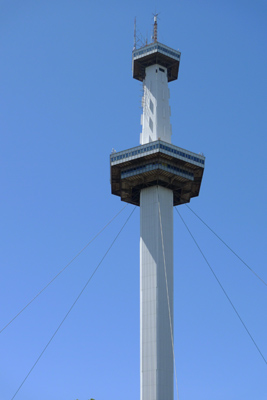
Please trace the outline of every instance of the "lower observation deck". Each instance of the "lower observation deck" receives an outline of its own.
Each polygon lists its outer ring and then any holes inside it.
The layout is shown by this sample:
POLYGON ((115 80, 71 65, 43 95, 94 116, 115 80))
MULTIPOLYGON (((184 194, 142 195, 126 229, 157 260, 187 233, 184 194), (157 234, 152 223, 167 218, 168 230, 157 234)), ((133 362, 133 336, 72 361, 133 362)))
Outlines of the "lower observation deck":
POLYGON ((204 170, 205 158, 203 155, 196 154, 159 140, 124 151, 112 153, 110 157, 111 173, 111 188, 112 194, 120 196, 121 200, 138 206, 140 202, 140 191, 145 188, 158 185, 168 188, 173 191, 174 197, 174 206, 190 202, 190 198, 198 196, 204 170))

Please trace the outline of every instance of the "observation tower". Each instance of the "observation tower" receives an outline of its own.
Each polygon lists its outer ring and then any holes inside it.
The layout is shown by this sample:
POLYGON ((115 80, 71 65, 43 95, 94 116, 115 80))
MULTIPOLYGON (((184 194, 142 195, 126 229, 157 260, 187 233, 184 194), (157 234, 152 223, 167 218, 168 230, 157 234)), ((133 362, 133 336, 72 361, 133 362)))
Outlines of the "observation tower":
POLYGON ((157 16, 155 16, 153 42, 138 49, 134 48, 132 55, 132 66, 133 78, 143 83, 143 96, 142 101, 143 111, 141 118, 142 131, 140 135, 140 145, 130 149, 110 154, 111 190, 113 195, 120 196, 122 201, 140 206, 140 386, 141 400, 173 400, 173 278, 173 207, 190 202, 191 198, 199 195, 200 187, 204 170, 205 157, 183 149, 171 144, 172 129, 170 121, 169 91, 168 83, 177 80, 179 69, 181 53, 162 44, 157 41, 157 16))

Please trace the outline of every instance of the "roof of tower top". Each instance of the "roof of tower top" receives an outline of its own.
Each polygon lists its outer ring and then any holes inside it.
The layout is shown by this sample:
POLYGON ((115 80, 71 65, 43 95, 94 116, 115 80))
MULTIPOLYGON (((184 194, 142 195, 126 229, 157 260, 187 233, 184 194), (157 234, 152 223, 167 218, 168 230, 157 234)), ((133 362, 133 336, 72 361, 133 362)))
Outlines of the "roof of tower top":
POLYGON ((181 53, 178 51, 158 42, 157 39, 157 13, 154 18, 153 43, 143 46, 136 50, 136 24, 135 27, 135 43, 134 48, 132 54, 132 66, 133 78, 142 81, 145 79, 145 69, 149 66, 154 64, 158 64, 166 68, 167 68, 167 74, 169 82, 177 79, 178 77, 179 68, 181 53))

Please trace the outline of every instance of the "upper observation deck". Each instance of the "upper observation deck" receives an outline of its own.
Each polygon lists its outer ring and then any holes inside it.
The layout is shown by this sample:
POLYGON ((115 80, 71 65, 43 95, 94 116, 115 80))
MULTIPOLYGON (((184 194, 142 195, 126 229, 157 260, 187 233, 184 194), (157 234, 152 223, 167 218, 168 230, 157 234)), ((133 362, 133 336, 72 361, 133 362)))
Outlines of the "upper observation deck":
POLYGON ((142 82, 145 78, 145 69, 151 65, 158 64, 166 68, 167 72, 168 82, 175 80, 178 78, 179 67, 181 54, 182 53, 177 50, 172 49, 158 42, 144 46, 138 49, 133 50, 132 57, 132 66, 133 78, 134 78, 142 82))

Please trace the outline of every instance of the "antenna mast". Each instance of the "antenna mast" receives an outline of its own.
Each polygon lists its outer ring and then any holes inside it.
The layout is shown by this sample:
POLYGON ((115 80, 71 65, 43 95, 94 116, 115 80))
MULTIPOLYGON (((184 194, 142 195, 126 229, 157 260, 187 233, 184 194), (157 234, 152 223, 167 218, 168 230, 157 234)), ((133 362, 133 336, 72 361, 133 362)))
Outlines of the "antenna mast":
POLYGON ((155 14, 154 16, 154 20, 153 35, 153 42, 156 43, 157 41, 157 27, 158 29, 157 22, 157 18, 158 14, 155 14))

